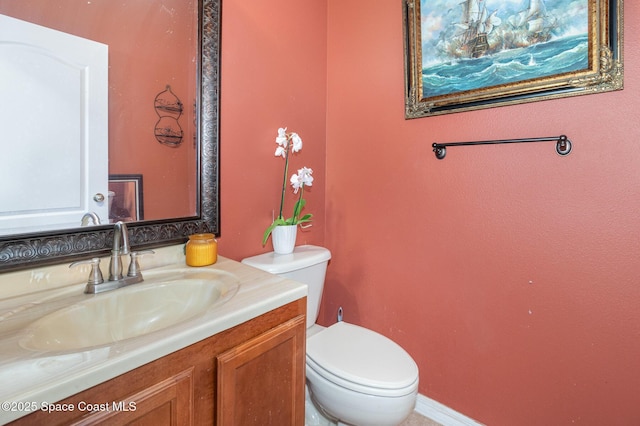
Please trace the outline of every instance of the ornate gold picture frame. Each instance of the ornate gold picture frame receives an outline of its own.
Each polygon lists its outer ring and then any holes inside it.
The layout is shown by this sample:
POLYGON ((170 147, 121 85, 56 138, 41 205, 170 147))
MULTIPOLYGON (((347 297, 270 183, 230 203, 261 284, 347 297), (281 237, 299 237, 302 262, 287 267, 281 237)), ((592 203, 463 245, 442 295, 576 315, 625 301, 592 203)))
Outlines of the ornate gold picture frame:
POLYGON ((409 119, 565 97, 619 90, 623 89, 623 0, 509 0, 404 0, 405 67, 406 71, 405 106, 405 117, 409 119))

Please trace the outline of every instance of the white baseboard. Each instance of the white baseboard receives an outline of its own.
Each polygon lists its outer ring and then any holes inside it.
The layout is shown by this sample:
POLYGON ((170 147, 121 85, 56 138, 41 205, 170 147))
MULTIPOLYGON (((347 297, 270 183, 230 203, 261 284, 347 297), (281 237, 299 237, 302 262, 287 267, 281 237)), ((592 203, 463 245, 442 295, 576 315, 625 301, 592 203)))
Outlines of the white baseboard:
POLYGON ((421 394, 418 394, 416 404, 415 411, 419 414, 428 418, 445 426, 483 426, 482 424, 440 403, 421 394))

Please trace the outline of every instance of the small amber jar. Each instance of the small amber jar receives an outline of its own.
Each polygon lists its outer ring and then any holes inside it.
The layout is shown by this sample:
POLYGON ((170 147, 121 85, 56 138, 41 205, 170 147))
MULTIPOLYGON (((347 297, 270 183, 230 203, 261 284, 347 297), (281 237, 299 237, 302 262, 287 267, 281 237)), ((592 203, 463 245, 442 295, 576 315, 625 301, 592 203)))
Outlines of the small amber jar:
POLYGON ((189 236, 189 240, 186 244, 186 264, 190 266, 206 266, 216 263, 217 259, 217 243, 214 234, 208 233, 203 234, 194 234, 189 236))

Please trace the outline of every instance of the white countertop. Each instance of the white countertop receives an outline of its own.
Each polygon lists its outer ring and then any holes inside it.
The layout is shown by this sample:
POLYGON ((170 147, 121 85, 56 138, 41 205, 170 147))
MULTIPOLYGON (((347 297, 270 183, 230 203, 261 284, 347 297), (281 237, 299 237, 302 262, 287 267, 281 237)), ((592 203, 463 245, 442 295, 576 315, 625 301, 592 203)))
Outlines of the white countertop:
MULTIPOLYGON (((152 333, 89 350, 55 354, 24 349, 17 343, 24 333, 24 327, 36 319, 73 301, 90 296, 83 294, 85 283, 79 283, 0 299, 0 405, 0 425, 14 420, 40 408, 44 405, 58 401, 197 342, 305 296, 307 292, 306 285, 270 274, 232 260, 219 256, 216 264, 204 268, 222 270, 238 277, 240 284, 238 292, 232 299, 221 305, 209 309, 203 315, 152 333)), ((185 267, 183 260, 176 263, 154 268, 153 271, 185 267)), ((2 274, 0 278, 0 286, 7 285, 10 276, 2 274)))

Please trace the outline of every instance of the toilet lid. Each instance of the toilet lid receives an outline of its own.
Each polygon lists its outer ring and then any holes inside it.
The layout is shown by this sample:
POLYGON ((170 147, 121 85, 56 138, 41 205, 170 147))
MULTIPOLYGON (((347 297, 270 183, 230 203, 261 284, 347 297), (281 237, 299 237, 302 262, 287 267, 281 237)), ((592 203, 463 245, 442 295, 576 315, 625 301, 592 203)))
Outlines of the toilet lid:
POLYGON ((418 378, 418 367, 409 354, 397 344, 386 337, 371 330, 355 325, 343 322, 339 322, 308 339, 307 344, 307 356, 308 366, 325 378, 334 382, 339 381, 340 385, 360 391, 364 387, 385 390, 403 390, 416 387, 418 378))

